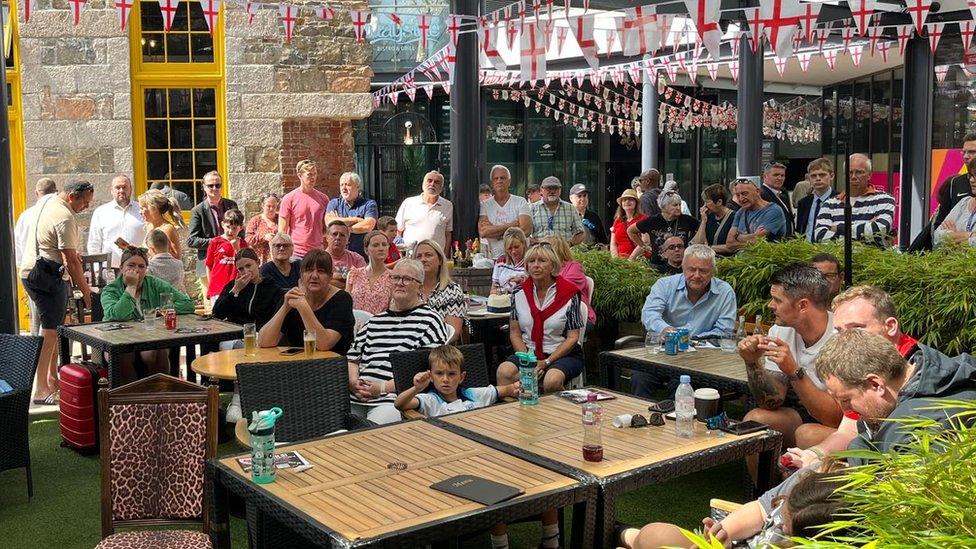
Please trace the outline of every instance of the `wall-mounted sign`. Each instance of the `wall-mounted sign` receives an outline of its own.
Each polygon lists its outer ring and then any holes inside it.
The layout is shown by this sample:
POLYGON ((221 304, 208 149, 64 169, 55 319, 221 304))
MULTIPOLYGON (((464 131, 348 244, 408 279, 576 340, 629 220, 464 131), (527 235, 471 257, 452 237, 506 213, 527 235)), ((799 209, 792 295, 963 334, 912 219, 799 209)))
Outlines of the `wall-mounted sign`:
POLYGON ((493 125, 489 124, 488 131, 488 140, 496 144, 517 144, 522 138, 522 123, 515 123, 499 122, 493 125))

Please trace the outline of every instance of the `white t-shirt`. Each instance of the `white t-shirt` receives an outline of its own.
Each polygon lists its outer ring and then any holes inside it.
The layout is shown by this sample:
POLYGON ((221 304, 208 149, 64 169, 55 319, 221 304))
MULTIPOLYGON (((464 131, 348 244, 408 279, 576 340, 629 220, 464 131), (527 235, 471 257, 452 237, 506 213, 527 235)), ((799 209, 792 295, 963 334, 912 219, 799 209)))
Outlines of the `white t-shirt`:
POLYGON ((496 387, 492 386, 459 389, 458 399, 452 402, 446 402, 440 394, 435 391, 420 393, 415 396, 419 402, 418 411, 427 417, 433 417, 485 407, 497 402, 498 396, 496 387))
MULTIPOLYGON (((515 195, 510 195, 504 206, 498 204, 494 197, 481 202, 480 215, 485 216, 492 225, 499 225, 517 222, 520 215, 530 216, 529 204, 525 198, 515 195)), ((504 246, 502 238, 492 239, 482 238, 482 251, 488 258, 495 259, 504 254, 504 246)))
MULTIPOLYGON (((802 339, 793 328, 775 325, 769 329, 769 337, 776 337, 787 343, 794 358, 799 366, 804 369, 806 374, 817 388, 826 391, 826 387, 823 381, 817 376, 815 366, 815 359, 824 345, 836 332, 833 325, 832 313, 828 312, 827 328, 823 336, 815 344, 808 348, 802 339)), ((767 370, 779 372, 779 367, 767 357, 765 361, 765 366, 767 370)))
MULTIPOLYGON (((576 293, 565 305, 544 320, 543 331, 543 353, 552 354, 565 340, 567 330, 580 330, 585 328, 586 318, 581 315, 580 305, 581 301, 580 294, 576 293)), ((519 286, 513 294, 513 305, 511 313, 511 319, 518 322, 521 330, 524 344, 531 351, 535 352, 535 345, 531 337, 534 322, 527 299, 537 300, 535 295, 529 296, 519 286)), ((542 303, 538 308, 544 310, 555 301, 557 285, 553 284, 548 290, 542 303)))
POLYGON ((440 196, 433 205, 424 202, 422 195, 405 198, 396 215, 398 229, 403 231, 402 238, 406 245, 411 246, 415 243, 426 239, 430 239, 440 244, 445 253, 450 256, 450 242, 446 242, 446 233, 453 231, 453 204, 448 200, 440 196))

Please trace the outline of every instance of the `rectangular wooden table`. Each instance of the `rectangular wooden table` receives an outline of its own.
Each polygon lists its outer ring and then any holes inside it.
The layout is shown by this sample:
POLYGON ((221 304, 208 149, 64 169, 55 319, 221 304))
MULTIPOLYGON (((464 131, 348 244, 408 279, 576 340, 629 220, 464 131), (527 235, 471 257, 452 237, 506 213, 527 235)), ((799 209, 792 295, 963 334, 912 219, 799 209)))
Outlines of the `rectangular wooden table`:
MULTIPOLYGON (((416 546, 488 529, 492 525, 537 515, 541 510, 574 505, 574 547, 591 545, 597 488, 590 482, 581 481, 476 442, 425 421, 410 421, 337 435, 302 443, 280 447, 279 451, 297 450, 315 466, 300 474, 288 469, 279 471, 277 481, 264 485, 254 484, 233 457, 210 461, 207 468, 213 492, 212 535, 216 547, 227 547, 227 489, 243 497, 251 507, 270 516, 319 547, 416 546), (431 484, 461 474, 471 474, 522 488, 526 492, 517 498, 487 506, 428 488, 431 484)), ((249 527, 257 527, 260 521, 249 518, 249 527)))
POLYGON ((513 402, 446 416, 430 420, 480 442, 576 478, 594 478, 600 488, 596 539, 600 548, 610 546, 615 514, 615 498, 621 493, 759 453, 759 490, 765 490, 771 484, 774 461, 778 455, 782 436, 773 430, 739 436, 719 432, 707 433, 704 424, 697 423, 694 438, 681 438, 675 434, 673 421, 667 420, 664 426, 636 428, 612 428, 612 417, 624 414, 641 414, 648 417, 648 401, 617 393, 617 398, 599 402, 604 409, 603 428, 603 462, 583 461, 581 406, 555 395, 543 396, 537 406, 524 406, 513 402))
POLYGON ((600 356, 600 364, 607 371, 609 388, 617 388, 621 368, 639 371, 661 380, 676 377, 683 374, 690 375, 692 384, 694 388, 707 387, 714 388, 721 391, 750 395, 745 364, 737 353, 723 351, 719 349, 697 349, 693 352, 686 352, 675 355, 668 355, 663 352, 652 354, 642 347, 602 352, 600 356))
POLYGON ((241 325, 214 319, 204 320, 193 314, 178 315, 177 328, 205 328, 206 332, 194 333, 177 333, 173 330, 165 330, 163 318, 157 318, 154 327, 148 330, 144 328, 142 321, 104 322, 60 326, 58 330, 61 364, 69 363, 71 354, 70 341, 76 341, 109 355, 107 367, 110 387, 114 387, 118 373, 119 357, 124 353, 162 349, 178 348, 184 345, 187 349, 187 364, 192 363, 195 353, 194 346, 198 344, 218 342, 242 338, 243 334, 241 325), (100 331, 98 327, 107 324, 124 324, 132 328, 110 331, 100 331))

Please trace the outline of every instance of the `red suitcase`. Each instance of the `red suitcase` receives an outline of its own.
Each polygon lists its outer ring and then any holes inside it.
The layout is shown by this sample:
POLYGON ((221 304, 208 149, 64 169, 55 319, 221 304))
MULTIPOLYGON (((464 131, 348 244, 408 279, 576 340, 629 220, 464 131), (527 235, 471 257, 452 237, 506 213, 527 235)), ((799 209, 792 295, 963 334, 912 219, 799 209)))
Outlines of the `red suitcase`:
POLYGON ((98 379, 108 376, 105 368, 89 362, 66 364, 60 368, 60 428, 62 439, 62 445, 84 452, 96 452, 98 448, 98 416, 97 401, 98 379))

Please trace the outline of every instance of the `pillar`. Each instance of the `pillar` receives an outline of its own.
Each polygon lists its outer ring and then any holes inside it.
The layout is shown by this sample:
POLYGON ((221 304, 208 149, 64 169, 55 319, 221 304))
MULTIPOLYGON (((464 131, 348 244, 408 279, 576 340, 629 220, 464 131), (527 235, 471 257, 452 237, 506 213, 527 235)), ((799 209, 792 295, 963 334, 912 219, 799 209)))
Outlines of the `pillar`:
MULTIPOLYGON (((10 159, 10 140, 7 107, 8 102, 6 81, 5 62, 0 69, 0 265, 3 265, 3 270, 0 274, 0 333, 17 334, 19 330, 17 308, 18 293, 13 253, 15 248, 13 230, 14 225, 13 214, 14 209, 10 159)), ((4 26, 3 16, 0 12, 0 29, 4 26)))
POLYGON ((899 247, 906 249, 914 237, 918 235, 926 221, 925 198, 928 192, 930 178, 934 76, 934 61, 927 38, 915 36, 908 42, 904 59, 903 118, 899 199, 899 221, 898 225, 899 247))
POLYGON ((659 141, 658 124, 659 96, 657 86, 658 73, 654 69, 652 77, 648 70, 644 70, 642 78, 642 95, 641 138, 641 171, 652 168, 658 168, 658 153, 659 141))
POLYGON ((764 47, 761 43, 755 52, 753 52, 747 36, 744 32, 740 37, 739 52, 739 76, 737 84, 737 94, 736 163, 738 176, 759 176, 761 169, 762 141, 762 121, 763 113, 764 47))
MULTIPOLYGON (((482 142, 485 138, 481 108, 480 85, 478 77, 479 63, 478 36, 476 32, 462 32, 459 36, 456 54, 456 63, 450 101, 450 122, 451 126, 450 151, 451 187, 450 198, 454 207, 454 240, 463 241, 477 236, 477 221, 479 214, 478 188, 483 177, 484 161, 481 156, 482 142)), ((451 0, 451 12, 460 15, 478 16, 479 0, 451 0)))

